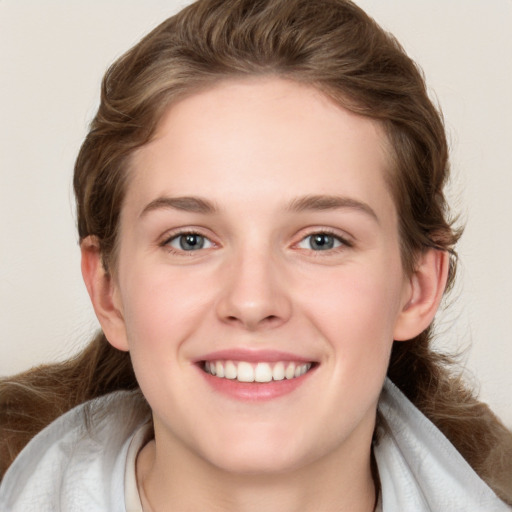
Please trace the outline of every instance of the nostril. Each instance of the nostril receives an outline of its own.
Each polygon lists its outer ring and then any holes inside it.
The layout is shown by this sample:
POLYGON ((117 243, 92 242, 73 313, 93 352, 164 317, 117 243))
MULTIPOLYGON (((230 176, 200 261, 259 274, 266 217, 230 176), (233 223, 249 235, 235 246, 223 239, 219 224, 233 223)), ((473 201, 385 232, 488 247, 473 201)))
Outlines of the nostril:
POLYGON ((252 318, 247 315, 239 317, 236 315, 230 315, 225 317, 224 321, 231 325, 235 325, 244 326, 250 330, 254 330, 260 328, 266 329, 274 327, 280 324, 283 320, 277 315, 269 315, 258 318, 259 317, 252 318))
POLYGON ((258 324, 262 327, 274 327, 278 325, 282 322, 282 320, 279 316, 275 315, 269 315, 261 320, 258 324))

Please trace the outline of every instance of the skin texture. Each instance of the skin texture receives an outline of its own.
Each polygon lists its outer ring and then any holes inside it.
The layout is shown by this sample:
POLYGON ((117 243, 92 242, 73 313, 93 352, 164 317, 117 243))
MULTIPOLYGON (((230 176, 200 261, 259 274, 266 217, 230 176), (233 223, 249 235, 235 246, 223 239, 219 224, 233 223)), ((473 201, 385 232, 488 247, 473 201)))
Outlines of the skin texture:
POLYGON ((84 277, 99 319, 110 342, 119 349, 130 351, 138 381, 154 413, 155 439, 144 448, 138 459, 138 480, 154 510, 352 510, 371 511, 376 497, 370 470, 370 453, 377 401, 385 377, 393 339, 408 340, 428 326, 438 306, 446 278, 447 262, 445 254, 430 249, 420 256, 416 273, 405 276, 401 263, 396 211, 386 180, 388 170, 387 141, 378 123, 343 110, 313 88, 275 78, 224 82, 173 105, 161 121, 155 139, 132 155, 127 194, 121 216, 119 252, 114 276, 107 275, 101 267, 97 241, 92 236, 82 243, 84 277), (251 352, 279 350, 316 363, 301 385, 285 395, 266 400, 235 398, 212 387, 197 363, 217 350, 236 350, 251 352), (190 252, 180 248, 180 233, 201 234, 204 248, 190 252), (315 250, 311 236, 320 232, 332 236, 333 249, 315 250), (306 200, 319 195, 323 200, 306 200))

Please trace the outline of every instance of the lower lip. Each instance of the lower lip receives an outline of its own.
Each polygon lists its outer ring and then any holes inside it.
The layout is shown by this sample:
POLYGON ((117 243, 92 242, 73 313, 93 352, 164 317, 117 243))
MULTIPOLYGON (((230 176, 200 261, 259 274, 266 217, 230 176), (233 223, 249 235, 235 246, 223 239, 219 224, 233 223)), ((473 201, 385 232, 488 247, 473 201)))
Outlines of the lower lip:
POLYGON ((309 379, 310 375, 315 371, 315 367, 311 369, 303 375, 299 377, 291 379, 286 379, 264 383, 255 382, 249 383, 240 382, 235 379, 220 378, 207 373, 200 368, 199 370, 209 385, 216 391, 235 399, 243 401, 266 401, 278 398, 292 393, 309 379))

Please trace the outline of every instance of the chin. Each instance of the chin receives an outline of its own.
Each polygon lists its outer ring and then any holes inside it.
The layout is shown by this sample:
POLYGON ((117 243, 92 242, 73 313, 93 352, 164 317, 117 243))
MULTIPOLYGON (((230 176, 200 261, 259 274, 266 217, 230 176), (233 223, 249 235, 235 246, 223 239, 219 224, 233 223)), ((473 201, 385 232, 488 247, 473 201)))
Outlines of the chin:
POLYGON ((248 435, 241 438, 239 434, 233 437, 226 443, 217 443, 213 452, 210 447, 204 455, 215 467, 230 473, 241 474, 255 474, 268 475, 293 471, 304 465, 305 458, 296 443, 290 440, 290 436, 273 436, 269 433, 261 433, 255 436, 248 435))
POLYGON ((219 469, 228 473, 240 475, 256 475, 267 476, 292 472, 303 466, 297 458, 297 453, 292 460, 279 454, 268 454, 264 456, 260 453, 256 456, 252 453, 236 454, 233 453, 211 462, 219 469))

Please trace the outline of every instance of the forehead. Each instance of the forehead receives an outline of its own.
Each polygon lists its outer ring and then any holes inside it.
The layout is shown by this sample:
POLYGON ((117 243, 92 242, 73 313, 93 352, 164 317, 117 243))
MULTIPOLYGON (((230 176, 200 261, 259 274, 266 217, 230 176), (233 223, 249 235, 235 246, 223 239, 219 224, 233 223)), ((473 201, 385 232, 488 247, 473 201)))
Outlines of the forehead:
POLYGON ((295 195, 340 193, 369 200, 381 196, 390 201, 386 177, 388 173, 388 142, 381 125, 373 120, 351 113, 314 88, 277 78, 255 78, 244 80, 229 80, 190 96, 171 106, 161 120, 153 140, 135 153, 131 160, 131 177, 127 196, 149 202, 159 195, 207 195, 220 200, 227 199, 249 202, 259 197, 266 198, 270 191, 274 199, 293 200, 295 195))

